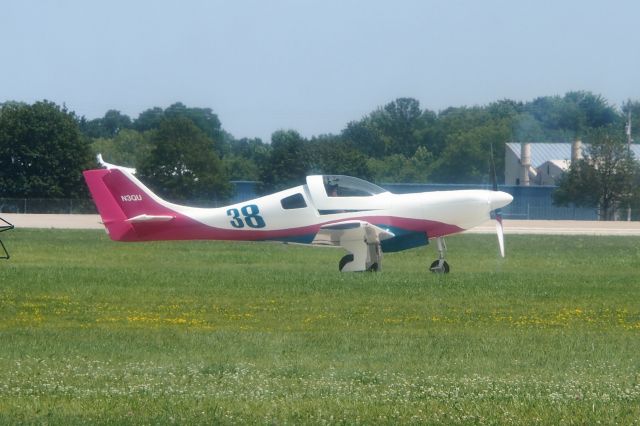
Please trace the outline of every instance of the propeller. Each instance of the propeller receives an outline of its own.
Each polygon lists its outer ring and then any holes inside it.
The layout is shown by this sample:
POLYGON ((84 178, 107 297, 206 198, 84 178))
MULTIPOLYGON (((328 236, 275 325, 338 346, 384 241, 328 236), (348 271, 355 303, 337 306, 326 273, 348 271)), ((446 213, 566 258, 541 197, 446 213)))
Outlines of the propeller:
MULTIPOLYGON (((499 207, 492 210, 492 215, 496 222, 496 229, 501 257, 505 258, 504 231, 502 217, 502 209, 499 207)), ((501 194, 498 190, 496 171, 493 149, 493 143, 490 147, 491 161, 491 167, 492 171, 491 175, 492 179, 492 188, 495 193, 491 198, 491 203, 493 208, 494 201, 498 206, 505 197, 498 195, 501 194)))

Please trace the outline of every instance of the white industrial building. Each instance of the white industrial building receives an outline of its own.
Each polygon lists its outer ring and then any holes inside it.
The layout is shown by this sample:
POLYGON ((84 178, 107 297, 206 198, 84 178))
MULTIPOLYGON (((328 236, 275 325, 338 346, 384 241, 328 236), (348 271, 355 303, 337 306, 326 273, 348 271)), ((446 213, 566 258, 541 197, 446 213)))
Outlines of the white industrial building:
MULTIPOLYGON (((520 185, 524 186, 535 185, 556 185, 557 178, 563 173, 568 170, 572 160, 582 158, 583 152, 588 146, 583 144, 579 140, 572 143, 553 143, 531 142, 523 143, 511 142, 506 144, 505 155, 505 185, 520 185)), ((640 145, 632 144, 631 148, 636 158, 640 158, 640 145)))

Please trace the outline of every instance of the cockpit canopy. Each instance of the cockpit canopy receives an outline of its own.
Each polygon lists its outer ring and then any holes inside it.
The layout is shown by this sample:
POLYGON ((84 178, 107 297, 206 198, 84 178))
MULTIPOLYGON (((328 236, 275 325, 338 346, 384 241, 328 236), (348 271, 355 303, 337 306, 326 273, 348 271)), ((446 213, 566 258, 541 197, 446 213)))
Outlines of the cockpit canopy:
POLYGON ((307 184, 312 201, 317 209, 330 211, 339 210, 363 210, 384 208, 385 204, 383 197, 374 197, 377 195, 387 193, 387 191, 376 185, 361 179, 342 175, 315 175, 307 177, 307 184))
POLYGON ((376 185, 361 179, 342 175, 323 175, 322 177, 327 196, 332 197, 364 197, 379 194, 387 191, 376 185))

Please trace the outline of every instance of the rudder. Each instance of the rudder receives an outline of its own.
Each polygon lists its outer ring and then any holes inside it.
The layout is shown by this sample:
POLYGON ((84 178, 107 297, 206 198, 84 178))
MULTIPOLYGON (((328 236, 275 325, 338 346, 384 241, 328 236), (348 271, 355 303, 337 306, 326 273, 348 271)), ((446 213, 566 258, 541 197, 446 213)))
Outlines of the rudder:
POLYGON ((140 241, 134 225, 141 218, 157 217, 170 218, 176 213, 161 204, 162 200, 156 196, 134 177, 118 169, 97 169, 82 172, 103 222, 111 239, 118 241, 140 241))

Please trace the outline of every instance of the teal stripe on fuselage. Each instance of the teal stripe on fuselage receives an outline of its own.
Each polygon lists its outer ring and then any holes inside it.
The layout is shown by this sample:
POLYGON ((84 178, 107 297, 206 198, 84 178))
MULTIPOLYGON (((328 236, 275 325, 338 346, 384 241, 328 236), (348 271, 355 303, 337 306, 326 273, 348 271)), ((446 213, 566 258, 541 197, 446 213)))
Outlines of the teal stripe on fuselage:
POLYGON ((381 247, 384 252, 395 252, 423 246, 429 243, 427 236, 425 232, 407 231, 400 228, 390 227, 388 228, 384 228, 393 233, 396 237, 381 241, 381 247))
MULTIPOLYGON (((384 229, 387 230, 395 235, 395 237, 382 241, 381 245, 383 252, 395 252, 423 246, 429 243, 426 233, 422 232, 410 231, 397 227, 380 226, 384 229)), ((315 237, 315 233, 295 236, 285 237, 275 239, 275 241, 305 244, 310 244, 315 237)))

